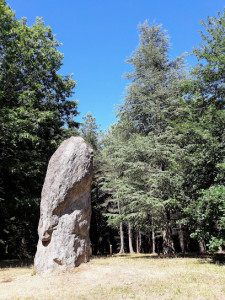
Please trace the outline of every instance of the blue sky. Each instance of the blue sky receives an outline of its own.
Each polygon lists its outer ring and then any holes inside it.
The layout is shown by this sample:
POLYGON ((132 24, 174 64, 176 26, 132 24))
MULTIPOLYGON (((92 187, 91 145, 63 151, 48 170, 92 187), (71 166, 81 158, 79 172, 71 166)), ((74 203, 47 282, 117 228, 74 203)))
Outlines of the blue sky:
MULTIPOLYGON (((194 46, 197 46, 200 41, 200 36, 198 32, 201 28, 199 24, 201 18, 205 20, 207 16, 214 16, 218 10, 222 11, 224 7, 224 0, 113 0, 8 0, 7 2, 16 13, 17 18, 27 17, 29 26, 34 23, 36 16, 43 17, 46 25, 50 25, 58 41, 63 44, 59 49, 64 55, 64 65, 60 73, 66 75, 74 72, 74 80, 78 81, 73 99, 79 99, 79 106, 80 116, 77 121, 89 111, 96 117, 97 123, 102 125, 102 129, 105 129, 115 122, 116 104, 121 104, 128 82, 123 78, 123 74, 132 70, 125 61, 138 46, 138 36, 137 25, 148 19, 150 24, 154 21, 158 24, 162 24, 167 31, 171 38, 172 47, 170 54, 172 59, 184 52, 191 52, 194 46)), ((192 65, 195 61, 188 57, 188 63, 192 65)))

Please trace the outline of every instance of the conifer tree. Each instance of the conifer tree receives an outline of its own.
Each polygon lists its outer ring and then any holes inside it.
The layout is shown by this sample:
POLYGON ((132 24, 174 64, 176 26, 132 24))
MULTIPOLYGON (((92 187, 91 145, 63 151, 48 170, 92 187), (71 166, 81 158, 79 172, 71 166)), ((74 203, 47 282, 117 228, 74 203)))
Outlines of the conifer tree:
POLYGON ((100 136, 101 132, 99 131, 100 125, 97 125, 95 116, 93 117, 91 112, 88 112, 86 116, 82 117, 83 121, 80 125, 80 131, 81 135, 85 140, 92 148, 95 151, 99 150, 100 146, 100 136))
POLYGON ((169 59, 168 52, 170 48, 169 39, 162 27, 154 24, 150 27, 146 22, 139 27, 140 31, 140 45, 128 61, 134 66, 134 71, 125 77, 132 80, 127 90, 127 94, 119 110, 119 117, 128 121, 133 131, 147 138, 145 142, 148 146, 148 155, 149 177, 146 183, 148 190, 146 193, 146 202, 150 203, 151 210, 159 212, 154 216, 157 224, 160 224, 163 235, 164 243, 164 252, 169 253, 174 252, 174 247, 171 235, 171 225, 172 227, 171 215, 175 213, 179 206, 179 199, 180 175, 176 173, 176 165, 174 153, 177 149, 174 143, 174 139, 170 124, 176 117, 179 107, 180 87, 180 83, 184 78, 185 73, 183 68, 184 64, 182 56, 174 60, 169 59))
POLYGON ((83 121, 80 125, 80 134, 85 140, 93 150, 94 154, 93 164, 94 166, 91 195, 92 209, 91 225, 90 230, 90 235, 91 243, 93 254, 106 253, 108 254, 110 246, 111 244, 115 249, 115 242, 112 236, 114 233, 112 229, 107 225, 107 220, 105 215, 106 211, 106 207, 104 205, 106 199, 108 195, 102 188, 102 183, 103 185, 105 179, 103 175, 103 163, 101 149, 102 151, 102 133, 100 129, 100 125, 96 124, 96 119, 89 111, 86 116, 82 117, 83 121))

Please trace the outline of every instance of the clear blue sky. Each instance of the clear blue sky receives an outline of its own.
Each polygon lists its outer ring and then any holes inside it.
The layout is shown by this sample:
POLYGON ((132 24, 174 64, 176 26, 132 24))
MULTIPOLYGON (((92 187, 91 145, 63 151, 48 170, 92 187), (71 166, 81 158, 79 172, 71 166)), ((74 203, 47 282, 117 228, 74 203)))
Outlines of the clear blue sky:
MULTIPOLYGON (((57 40, 64 44, 59 49, 64 55, 64 65, 60 72, 64 75, 74 73, 74 78, 77 82, 74 99, 79 99, 79 107, 80 115, 84 116, 89 110, 96 118, 98 123, 105 129, 115 122, 115 105, 120 103, 124 95, 126 86, 128 82, 123 78, 123 74, 129 71, 130 67, 125 61, 138 45, 138 38, 137 25, 148 19, 150 24, 155 21, 166 29, 171 38, 172 47, 170 56, 174 58, 184 52, 191 52, 194 46, 197 46, 200 40, 200 36, 198 32, 201 28, 198 22, 208 16, 214 16, 218 10, 222 11, 225 4, 223 0, 97 0, 8 0, 7 2, 16 13, 17 18, 27 17, 29 26, 34 23, 36 16, 43 17, 46 25, 50 25, 56 35, 57 40)), ((188 63, 194 63, 190 58, 188 63)))

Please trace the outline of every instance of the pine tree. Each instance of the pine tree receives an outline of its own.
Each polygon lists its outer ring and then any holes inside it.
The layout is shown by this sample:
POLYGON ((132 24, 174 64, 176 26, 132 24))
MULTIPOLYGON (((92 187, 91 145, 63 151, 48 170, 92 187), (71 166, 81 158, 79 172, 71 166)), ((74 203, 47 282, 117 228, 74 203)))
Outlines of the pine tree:
POLYGON ((80 131, 81 135, 85 140, 92 148, 95 151, 99 150, 100 146, 99 144, 100 142, 100 136, 101 132, 99 131, 100 125, 97 125, 96 122, 96 118, 92 116, 92 112, 88 112, 86 116, 82 117, 82 118, 84 122, 80 124, 80 131))
POLYGON ((180 90, 180 84, 185 75, 183 58, 182 56, 174 60, 169 59, 168 52, 170 48, 169 39, 162 27, 154 24, 150 27, 146 22, 138 28, 140 28, 140 45, 128 61, 134 66, 134 71, 126 76, 132 81, 127 90, 127 95, 124 100, 124 104, 120 106, 119 115, 122 120, 127 120, 131 129, 128 130, 138 133, 146 138, 145 142, 148 146, 148 158, 149 177, 146 183, 148 190, 146 193, 145 200, 149 205, 156 223, 160 226, 164 240, 164 252, 169 254, 174 251, 171 228, 174 224, 171 220, 172 214, 175 214, 180 205, 179 202, 180 174, 176 172, 176 161, 174 152, 179 151, 174 143, 174 138, 170 123, 176 118, 180 105, 178 100, 181 95, 180 90))
POLYGON ((104 205, 107 195, 102 188, 102 184, 104 183, 104 176, 102 172, 103 165, 101 152, 102 148, 102 133, 100 129, 100 125, 96 124, 96 119, 91 112, 88 112, 87 115, 82 118, 84 122, 80 123, 80 134, 90 146, 94 152, 94 171, 92 183, 91 197, 92 207, 92 212, 90 232, 90 236, 93 254, 97 254, 102 253, 108 254, 110 246, 111 244, 115 249, 115 242, 113 238, 114 232, 107 224, 107 220, 105 215, 106 211, 106 207, 104 205))

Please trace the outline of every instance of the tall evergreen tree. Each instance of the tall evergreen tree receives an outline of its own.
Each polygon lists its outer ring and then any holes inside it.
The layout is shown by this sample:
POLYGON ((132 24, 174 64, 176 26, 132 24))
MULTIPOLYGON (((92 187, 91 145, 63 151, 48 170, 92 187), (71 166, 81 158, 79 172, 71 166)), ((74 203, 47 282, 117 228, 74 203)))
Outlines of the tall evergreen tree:
POLYGON ((150 131, 159 134, 164 131, 167 125, 167 117, 171 118, 176 101, 180 95, 179 84, 184 75, 184 64, 182 56, 174 60, 169 59, 168 51, 170 50, 169 38, 166 34, 161 25, 155 25, 149 26, 146 21, 144 24, 139 26, 140 38, 140 43, 137 49, 127 61, 129 63, 133 66, 134 71, 126 75, 126 78, 131 80, 131 83, 128 87, 126 96, 122 105, 120 106, 118 115, 128 119, 129 123, 133 124, 136 130, 143 135, 147 135, 150 131))
POLYGON ((114 234, 113 230, 107 225, 107 220, 105 215, 106 209, 104 205, 105 200, 108 194, 102 189, 102 185, 104 181, 104 177, 102 173, 102 156, 101 152, 102 148, 102 133, 100 129, 100 125, 96 124, 96 118, 91 115, 93 114, 89 112, 86 116, 82 117, 83 121, 80 125, 80 134, 85 140, 92 148, 94 152, 94 171, 92 183, 92 189, 91 193, 92 203, 92 214, 90 232, 90 236, 93 254, 105 253, 109 254, 110 245, 113 244, 113 248, 115 248, 115 244, 113 236, 114 234))
POLYGON ((148 138, 145 143, 148 144, 149 169, 150 169, 148 181, 146 183, 148 190, 146 194, 146 200, 153 206, 158 213, 155 217, 159 225, 160 222, 164 241, 164 253, 175 252, 171 235, 171 215, 175 213, 179 205, 178 196, 180 175, 176 173, 176 167, 174 151, 177 151, 170 125, 171 121, 175 119, 179 109, 180 84, 185 77, 183 56, 171 61, 168 54, 170 48, 169 39, 162 27, 154 24, 150 26, 145 22, 140 28, 140 45, 128 61, 134 66, 134 71, 126 76, 132 81, 128 88, 124 103, 119 110, 119 115, 123 119, 127 119, 133 129, 130 129, 148 138), (159 206, 161 208, 159 214, 159 206))

